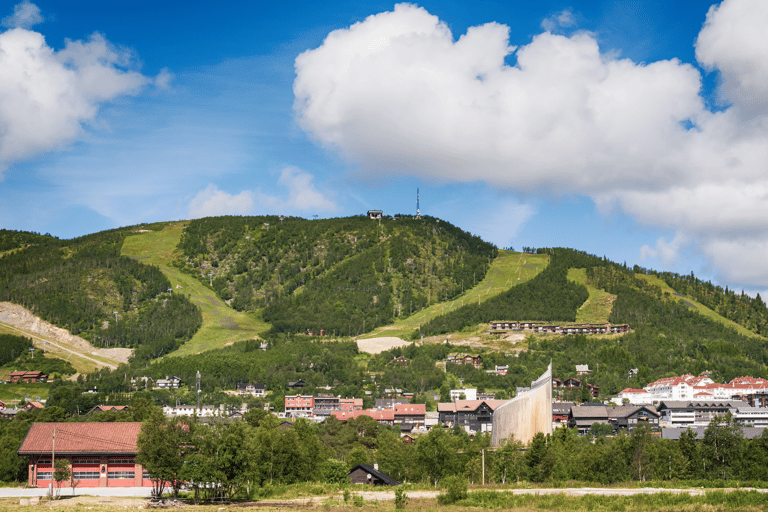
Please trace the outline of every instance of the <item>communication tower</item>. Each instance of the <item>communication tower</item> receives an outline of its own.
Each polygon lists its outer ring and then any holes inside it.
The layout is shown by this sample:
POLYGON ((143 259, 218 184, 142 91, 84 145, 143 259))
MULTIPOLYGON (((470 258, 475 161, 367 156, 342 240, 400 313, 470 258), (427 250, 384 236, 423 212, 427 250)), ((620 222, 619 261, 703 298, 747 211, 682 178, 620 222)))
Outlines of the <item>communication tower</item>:
POLYGON ((420 219, 420 213, 419 188, 417 188, 417 212, 416 219, 420 219))

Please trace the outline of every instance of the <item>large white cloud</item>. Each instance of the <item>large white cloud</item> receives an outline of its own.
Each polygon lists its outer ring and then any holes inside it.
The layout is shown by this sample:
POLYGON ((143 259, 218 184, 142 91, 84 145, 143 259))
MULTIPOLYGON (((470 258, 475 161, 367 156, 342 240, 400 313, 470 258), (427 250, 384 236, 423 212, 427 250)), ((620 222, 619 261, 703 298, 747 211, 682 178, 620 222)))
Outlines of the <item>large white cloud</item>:
MULTIPOLYGON (((404 3, 344 29, 331 32, 320 47, 305 52, 296 59, 295 109, 299 124, 318 142, 356 164, 363 175, 411 174, 446 182, 485 181, 499 187, 538 193, 578 193, 592 197, 602 208, 619 207, 643 223, 671 228, 680 234, 675 240, 692 240, 716 263, 723 279, 751 280, 753 285, 768 286, 768 255, 723 265, 719 255, 737 238, 756 242, 768 237, 768 119, 761 108, 768 101, 768 40, 760 33, 768 24, 768 3, 761 0, 727 0, 710 11, 695 46, 701 64, 722 74, 722 97, 734 106, 715 112, 707 109, 701 95, 701 73, 696 67, 675 59, 641 64, 602 53, 593 35, 578 32, 569 37, 544 32, 519 49, 510 45, 508 27, 495 23, 472 27, 456 41, 446 25, 422 8, 404 3), (513 66, 505 65, 505 58, 513 51, 518 62, 513 66)), ((669 259, 675 251, 661 243, 657 251, 669 259)))
MULTIPOLYGON (((42 34, 23 28, 12 28, 0 34, 0 152, 0 174, 12 164, 45 152, 62 149, 82 135, 84 125, 94 121, 101 105, 120 96, 135 94, 154 80, 135 70, 135 59, 130 51, 113 46, 100 34, 93 34, 88 41, 67 41, 64 48, 57 51, 48 46, 42 34)), ((14 17, 4 20, 5 24, 21 27, 30 25, 39 20, 40 15, 33 3, 25 2, 17 7, 14 17)), ((167 84, 169 73, 165 70, 159 78, 159 85, 167 84)))

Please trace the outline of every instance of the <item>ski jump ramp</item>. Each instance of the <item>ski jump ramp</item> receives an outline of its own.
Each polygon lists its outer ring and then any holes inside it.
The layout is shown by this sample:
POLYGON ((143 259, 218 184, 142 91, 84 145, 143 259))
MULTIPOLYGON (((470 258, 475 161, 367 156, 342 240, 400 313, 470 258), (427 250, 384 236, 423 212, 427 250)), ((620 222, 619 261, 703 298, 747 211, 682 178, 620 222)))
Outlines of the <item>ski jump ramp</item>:
POLYGON ((530 391, 523 392, 511 400, 497 408, 493 415, 491 444, 495 447, 501 446, 513 435, 515 440, 520 441, 525 445, 529 444, 536 433, 552 434, 552 364, 550 363, 547 369, 536 381, 532 382, 530 391))

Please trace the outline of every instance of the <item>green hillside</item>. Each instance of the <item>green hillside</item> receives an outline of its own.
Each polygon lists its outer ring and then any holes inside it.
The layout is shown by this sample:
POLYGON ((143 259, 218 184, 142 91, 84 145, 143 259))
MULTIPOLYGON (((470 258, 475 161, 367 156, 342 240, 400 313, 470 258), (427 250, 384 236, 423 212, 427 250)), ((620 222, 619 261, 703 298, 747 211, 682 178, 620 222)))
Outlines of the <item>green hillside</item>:
POLYGON ((432 305, 411 315, 397 317, 393 325, 380 327, 362 337, 367 338, 382 336, 394 336, 406 338, 411 338, 421 325, 440 315, 460 308, 466 304, 478 304, 508 290, 511 287, 525 283, 545 269, 549 261, 549 256, 542 254, 528 254, 505 250, 499 250, 499 254, 493 261, 490 268, 485 277, 477 286, 466 291, 458 297, 432 305))
POLYGON ((419 219, 403 216, 376 221, 361 216, 335 219, 308 220, 290 217, 219 217, 190 221, 179 240, 180 255, 175 265, 204 284, 210 286, 219 298, 239 311, 259 311, 274 333, 324 332, 336 336, 359 335, 418 312, 434 304, 456 298, 482 281, 498 251, 494 246, 446 222, 430 217, 419 219))
POLYGON ((136 231, 150 231, 163 229, 165 222, 106 231, 69 240, 61 240, 51 237, 0 230, 0 242, 6 250, 0 261, 0 301, 6 301, 23 306, 39 317, 86 339, 96 346, 108 348, 123 347, 134 349, 134 357, 140 360, 150 360, 175 349, 196 332, 201 322, 199 310, 182 295, 171 293, 169 281, 159 269, 119 255, 125 237, 136 231))
POLYGON ((268 330, 270 326, 255 316, 234 310, 214 294, 212 290, 197 279, 170 265, 177 251, 177 247, 186 222, 169 223, 163 230, 138 233, 127 237, 122 247, 122 254, 146 264, 157 266, 168 279, 175 292, 186 296, 200 309, 202 316, 202 325, 189 341, 180 346, 172 355, 186 355, 221 347, 234 342, 253 338, 268 330))
POLYGON ((83 336, 96 345, 132 347, 137 354, 130 366, 86 377, 110 393, 127 392, 126 376, 173 373, 189 381, 199 369, 208 376, 207 389, 231 385, 232 379, 269 381, 273 393, 284 392, 284 380, 305 377, 315 386, 330 386, 348 395, 387 386, 417 385, 421 393, 464 378, 464 384, 509 391, 539 375, 551 359, 557 376, 571 376, 577 363, 595 368, 590 380, 608 394, 667 375, 708 370, 721 379, 741 375, 767 376, 768 350, 762 333, 768 323, 768 310, 761 301, 687 277, 627 267, 581 251, 559 248, 522 252, 503 251, 439 219, 386 218, 380 223, 364 217, 318 220, 271 217, 221 217, 123 228, 69 240, 20 232, 0 232, 0 299, 21 304, 43 318, 83 336), (629 323, 632 331, 624 336, 529 336, 522 351, 508 354, 480 348, 487 365, 508 364, 508 376, 488 376, 484 370, 448 364, 447 373, 431 371, 452 347, 395 349, 374 357, 357 353, 354 343, 330 345, 327 338, 394 336, 417 340, 418 335, 453 335, 452 340, 478 334, 477 328, 493 320, 629 323), (409 368, 393 368, 387 361, 399 354, 415 360, 409 368), (627 375, 631 368, 640 368, 639 378, 629 382, 627 375), (273 356, 257 349, 262 340, 268 343, 273 356), (325 329, 324 338, 303 333, 325 329), (333 350, 345 353, 342 364, 333 350), (366 372, 377 371, 376 383, 366 372))

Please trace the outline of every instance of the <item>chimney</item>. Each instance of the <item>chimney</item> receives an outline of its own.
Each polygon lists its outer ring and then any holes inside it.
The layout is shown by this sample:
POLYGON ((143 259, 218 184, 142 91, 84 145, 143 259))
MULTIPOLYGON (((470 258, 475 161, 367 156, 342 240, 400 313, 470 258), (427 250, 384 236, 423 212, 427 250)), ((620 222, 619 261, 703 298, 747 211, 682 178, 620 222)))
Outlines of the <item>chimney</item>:
POLYGON ((379 468, 378 467, 378 463, 374 463, 374 468, 377 472, 379 468))

